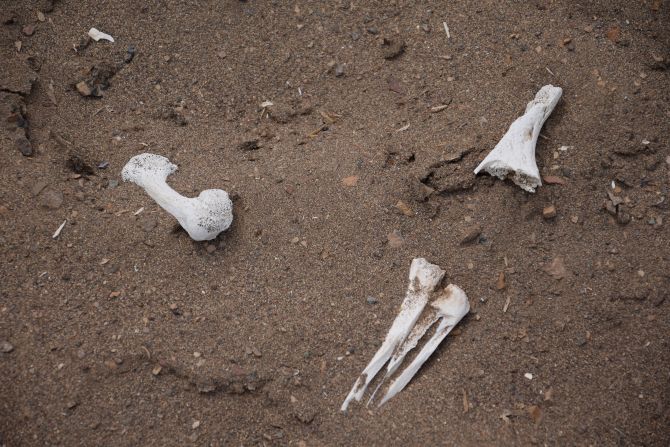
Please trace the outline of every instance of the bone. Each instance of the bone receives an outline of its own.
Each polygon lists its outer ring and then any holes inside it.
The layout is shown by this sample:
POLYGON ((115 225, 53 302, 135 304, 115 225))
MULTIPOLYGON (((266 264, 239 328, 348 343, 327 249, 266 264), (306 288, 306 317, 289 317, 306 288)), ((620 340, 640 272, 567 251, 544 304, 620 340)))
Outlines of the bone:
POLYGON ((538 92, 532 102, 528 102, 524 115, 515 120, 501 140, 473 172, 477 174, 483 170, 503 180, 510 175, 512 181, 523 189, 529 192, 535 192, 535 188, 542 185, 539 171, 536 162, 535 151, 537 140, 543 125, 556 106, 562 94, 562 88, 551 85, 545 85, 538 92))
POLYGON ((102 32, 95 28, 91 28, 88 33, 89 37, 90 37, 96 41, 96 42, 102 39, 102 40, 106 40, 113 43, 114 42, 114 38, 110 35, 106 33, 102 32))
POLYGON ((122 180, 132 182, 145 189, 146 193, 156 201, 161 207, 174 216, 193 240, 201 241, 214 239, 221 232, 227 229, 233 221, 232 202, 225 191, 218 189, 203 190, 197 197, 191 198, 184 197, 170 187, 166 182, 167 177, 177 170, 177 166, 172 163, 165 157, 154 154, 145 153, 132 157, 122 170, 122 180))
POLYGON ((435 265, 428 263, 423 257, 412 260, 409 277, 410 282, 405 299, 401 306, 400 312, 394 321, 384 342, 358 379, 341 407, 341 411, 346 412, 352 400, 360 401, 367 387, 384 365, 388 362, 387 371, 368 402, 372 402, 377 392, 386 380, 394 374, 406 356, 418 343, 435 322, 441 321, 435 333, 405 371, 392 383, 380 404, 382 405, 403 389, 441 342, 470 309, 467 297, 461 289, 454 285, 450 285, 442 292, 431 300, 431 294, 442 279, 445 272, 435 265), (430 308, 423 311, 430 299, 430 308))
POLYGON ((392 374, 403 360, 406 353, 415 347, 418 341, 436 321, 441 320, 434 334, 423 347, 419 353, 405 370, 393 381, 386 394, 379 404, 381 406, 405 388, 424 363, 432 354, 443 340, 469 311, 469 301, 464 291, 451 283, 438 298, 430 304, 432 308, 430 314, 430 318, 425 319, 421 324, 417 324, 405 343, 409 343, 408 349, 402 349, 403 353, 398 359, 392 371, 390 362, 388 375, 392 374))

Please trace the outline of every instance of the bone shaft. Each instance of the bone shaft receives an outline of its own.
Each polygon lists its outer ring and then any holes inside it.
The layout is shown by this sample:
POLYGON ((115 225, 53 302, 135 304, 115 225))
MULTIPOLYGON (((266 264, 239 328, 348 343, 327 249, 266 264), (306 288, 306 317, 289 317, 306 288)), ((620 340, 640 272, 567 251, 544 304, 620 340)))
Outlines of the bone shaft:
POLYGON ((389 400, 402 390, 410 381, 425 362, 454 327, 443 318, 440 323, 435 333, 425 345, 417 356, 412 362, 391 385, 387 393, 379 405, 380 406, 389 400))
POLYGON ((164 209, 171 214, 181 222, 186 216, 185 210, 188 208, 188 199, 174 190, 164 181, 157 182, 146 184, 144 186, 146 193, 152 198, 164 209))

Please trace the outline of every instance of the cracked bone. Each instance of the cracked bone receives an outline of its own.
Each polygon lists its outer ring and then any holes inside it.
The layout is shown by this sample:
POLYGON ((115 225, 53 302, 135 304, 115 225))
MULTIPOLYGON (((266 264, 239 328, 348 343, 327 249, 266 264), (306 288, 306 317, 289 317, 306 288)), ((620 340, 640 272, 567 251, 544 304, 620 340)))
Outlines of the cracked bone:
POLYGON ((385 380, 395 373, 407 354, 412 350, 435 322, 441 320, 434 334, 407 368, 393 382, 379 405, 383 404, 403 389, 441 342, 470 309, 467 297, 461 289, 451 284, 441 293, 431 300, 431 295, 446 273, 437 266, 428 262, 422 258, 417 258, 412 261, 410 268, 408 289, 400 310, 389 331, 384 342, 357 380, 341 407, 341 411, 345 412, 352 400, 360 401, 367 388, 384 365, 388 362, 387 372, 368 403, 373 400, 374 396, 385 380), (424 313, 424 309, 430 300, 430 306, 424 313))
POLYGON ((219 189, 213 189, 203 190, 196 198, 188 198, 181 195, 170 187, 166 182, 167 177, 177 170, 177 166, 172 163, 165 157, 156 154, 144 153, 131 158, 122 170, 122 180, 132 182, 145 189, 146 193, 156 201, 161 207, 174 216, 193 240, 201 241, 214 239, 221 232, 227 229, 233 221, 232 203, 227 193, 219 189))
POLYGON ((562 88, 551 85, 545 85, 538 92, 532 102, 528 102, 524 115, 516 119, 496 146, 474 170, 475 175, 483 170, 494 176, 504 180, 509 174, 513 182, 528 192, 535 192, 536 187, 542 185, 539 171, 536 163, 535 148, 541 128, 554 109, 562 94, 562 88))

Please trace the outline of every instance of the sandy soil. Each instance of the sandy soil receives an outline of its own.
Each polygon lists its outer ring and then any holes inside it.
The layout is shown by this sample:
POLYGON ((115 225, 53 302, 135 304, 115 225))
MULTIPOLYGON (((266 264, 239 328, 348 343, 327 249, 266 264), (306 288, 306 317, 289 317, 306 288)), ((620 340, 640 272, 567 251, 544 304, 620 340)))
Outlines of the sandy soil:
POLYGON ((626 445, 667 446, 670 442, 670 214, 670 82, 670 4, 659 0, 529 1, 169 1, 165 2, 4 0, 0 10, 0 446, 317 445, 626 445), (410 261, 419 255, 440 266, 469 296, 472 310, 405 390, 379 410, 356 404, 344 415, 338 409, 354 381, 381 343, 403 300, 410 261), (119 181, 122 166, 140 152, 162 153, 180 166, 169 183, 189 196, 207 188, 223 188, 234 196, 234 226, 210 243, 194 243, 139 187, 119 181), (537 148, 538 165, 547 183, 532 195, 507 182, 471 173, 542 85, 561 85, 565 95, 544 127, 537 148), (83 38, 91 26, 111 34, 116 42, 88 42, 83 38), (553 204, 557 216, 545 219, 542 211, 553 204), (58 239, 51 235, 67 220, 58 239))

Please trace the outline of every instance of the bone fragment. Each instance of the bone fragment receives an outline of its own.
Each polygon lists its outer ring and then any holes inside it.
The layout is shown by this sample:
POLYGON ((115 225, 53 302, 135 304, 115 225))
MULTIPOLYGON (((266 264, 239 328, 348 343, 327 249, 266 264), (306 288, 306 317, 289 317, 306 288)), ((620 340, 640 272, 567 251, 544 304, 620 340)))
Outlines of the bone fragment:
POLYGON ((469 310, 468 298, 461 289, 451 284, 436 297, 431 298, 432 293, 443 278, 445 272, 437 266, 428 262, 422 258, 417 258, 412 261, 410 268, 408 289, 400 310, 389 331, 384 342, 357 380, 341 407, 341 411, 346 411, 350 402, 354 399, 360 401, 368 386, 384 365, 388 362, 387 371, 380 384, 372 395, 370 401, 387 378, 393 375, 404 359, 407 353, 411 351, 434 323, 441 320, 436 331, 407 369, 394 381, 380 404, 384 403, 404 388, 421 366, 451 330, 469 310), (430 307, 425 313, 424 309, 430 301, 430 307))
POLYGON ((552 112, 562 95, 562 88, 550 85, 545 85, 537 93, 534 100, 528 103, 524 114, 512 123, 507 132, 495 147, 477 167, 474 171, 476 175, 482 170, 503 180, 509 175, 512 181, 523 189, 529 192, 535 192, 535 188, 542 184, 538 168, 536 163, 535 148, 540 131, 544 123, 552 112))

